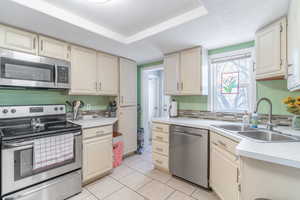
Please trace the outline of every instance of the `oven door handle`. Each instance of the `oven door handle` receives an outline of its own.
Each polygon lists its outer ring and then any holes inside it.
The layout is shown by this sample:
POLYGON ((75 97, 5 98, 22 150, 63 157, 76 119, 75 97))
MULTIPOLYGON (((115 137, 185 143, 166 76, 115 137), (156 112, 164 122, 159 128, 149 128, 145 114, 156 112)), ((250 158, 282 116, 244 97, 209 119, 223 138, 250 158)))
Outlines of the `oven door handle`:
POLYGON ((22 147, 26 146, 31 147, 33 146, 33 142, 31 141, 27 142, 23 142, 15 143, 8 143, 4 142, 1 144, 5 147, 3 148, 13 148, 22 147))
MULTIPOLYGON (((4 148, 15 148, 27 146, 29 147, 33 147, 34 142, 32 139, 31 141, 15 142, 17 143, 3 142, 2 144, 4 148)), ((81 135, 81 132, 77 132, 72 134, 75 136, 73 137, 81 135)))

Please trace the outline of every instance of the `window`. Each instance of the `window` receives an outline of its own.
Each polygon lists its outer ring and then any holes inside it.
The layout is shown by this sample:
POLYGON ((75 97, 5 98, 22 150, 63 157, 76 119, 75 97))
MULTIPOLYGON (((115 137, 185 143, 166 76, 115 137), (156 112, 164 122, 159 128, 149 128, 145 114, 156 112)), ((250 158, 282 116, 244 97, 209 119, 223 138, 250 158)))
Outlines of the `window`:
POLYGON ((251 50, 247 50, 239 51, 228 53, 230 54, 215 55, 211 57, 212 79, 211 91, 212 97, 212 110, 216 112, 237 112, 250 111, 252 108, 251 104, 254 92, 252 91, 254 82, 253 80, 252 61, 251 54, 251 50))

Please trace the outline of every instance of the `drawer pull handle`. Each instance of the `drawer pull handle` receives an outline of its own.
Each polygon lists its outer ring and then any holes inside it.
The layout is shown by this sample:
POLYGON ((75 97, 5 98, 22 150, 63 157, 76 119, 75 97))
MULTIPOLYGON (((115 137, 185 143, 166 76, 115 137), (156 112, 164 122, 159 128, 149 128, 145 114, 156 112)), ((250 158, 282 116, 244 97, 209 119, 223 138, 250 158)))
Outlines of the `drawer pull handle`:
POLYGON ((158 160, 155 160, 155 162, 159 164, 163 164, 163 162, 158 160))
POLYGON ((161 127, 156 127, 157 130, 163 130, 163 128, 161 127))
POLYGON ((156 139, 161 140, 163 140, 163 137, 161 136, 156 136, 156 139))
POLYGON ((161 148, 156 148, 157 151, 163 152, 163 149, 161 148))

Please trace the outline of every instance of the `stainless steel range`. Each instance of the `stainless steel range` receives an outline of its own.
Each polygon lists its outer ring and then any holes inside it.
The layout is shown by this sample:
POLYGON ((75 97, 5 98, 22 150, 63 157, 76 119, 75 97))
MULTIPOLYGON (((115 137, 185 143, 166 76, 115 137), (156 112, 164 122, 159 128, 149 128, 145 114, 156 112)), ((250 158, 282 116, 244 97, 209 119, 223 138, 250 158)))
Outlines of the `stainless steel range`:
POLYGON ((81 126, 66 121, 66 114, 65 105, 37 105, 35 106, 0 106, 0 121, 1 143, 1 197, 5 200, 35 200, 39 199, 48 200, 62 200, 81 192, 82 143, 82 135, 81 126))

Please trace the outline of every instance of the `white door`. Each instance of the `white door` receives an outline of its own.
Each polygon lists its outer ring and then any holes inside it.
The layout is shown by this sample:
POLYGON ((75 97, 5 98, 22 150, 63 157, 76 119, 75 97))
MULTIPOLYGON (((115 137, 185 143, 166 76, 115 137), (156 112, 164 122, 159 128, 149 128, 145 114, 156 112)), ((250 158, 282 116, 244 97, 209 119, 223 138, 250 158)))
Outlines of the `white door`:
POLYGON ((101 137, 94 138, 90 139, 87 139, 83 141, 83 182, 101 175, 106 172, 112 169, 113 158, 112 151, 112 136, 103 136, 101 137))
POLYGON ((50 38, 42 36, 39 36, 39 55, 48 57, 53 58, 65 60, 70 60, 70 48, 68 44, 69 43, 67 43, 50 38))
POLYGON ((178 53, 174 53, 176 54, 171 54, 164 57, 164 70, 165 78, 164 82, 165 88, 165 94, 170 95, 174 95, 179 94, 180 86, 180 77, 179 79, 180 72, 179 68, 180 64, 180 54, 178 53))
POLYGON ((300 32, 300 1, 298 0, 291 0, 288 17, 288 87, 290 90, 299 89, 300 87, 300 40, 299 36, 300 32))
POLYGON ((276 23, 267 27, 256 33, 255 45, 256 47, 256 75, 257 79, 267 78, 271 78, 276 76, 281 73, 283 67, 282 52, 282 36, 281 32, 283 29, 283 25, 280 23, 276 23))
POLYGON ((0 47, 13 50, 20 51, 33 54, 37 54, 38 47, 37 35, 32 33, 27 32, 16 29, 2 25, 0 25, 0 47))
POLYGON ((118 131, 123 134, 124 150, 124 155, 130 153, 135 152, 137 149, 137 107, 135 106, 129 106, 127 107, 120 107, 119 110, 119 118, 118 123, 119 129, 118 131))
POLYGON ((230 158, 226 156, 226 154, 230 154, 224 150, 221 149, 215 145, 211 145, 211 152, 210 181, 211 186, 213 189, 218 195, 222 200, 239 200, 238 183, 238 168, 236 164, 230 158))
POLYGON ((98 53, 97 58, 97 71, 99 86, 98 90, 99 94, 106 95, 118 95, 119 87, 119 72, 118 57, 116 56, 111 55, 102 53, 98 53))
POLYGON ((120 106, 135 106, 137 103, 137 64, 133 61, 121 58, 120 59, 120 106))
POLYGON ((181 83, 180 84, 181 94, 196 95, 200 95, 201 93, 201 71, 201 49, 199 48, 194 48, 196 49, 192 49, 181 52, 180 65, 180 71, 181 83))
POLYGON ((97 73, 96 75, 97 59, 96 52, 92 50, 76 46, 71 46, 71 89, 70 94, 79 94, 77 95, 83 94, 81 95, 88 94, 97 94, 97 73))

